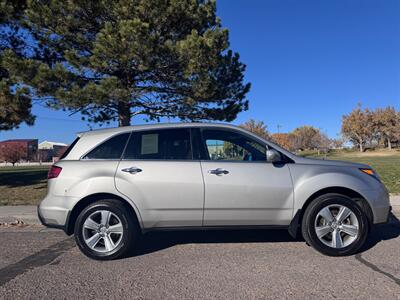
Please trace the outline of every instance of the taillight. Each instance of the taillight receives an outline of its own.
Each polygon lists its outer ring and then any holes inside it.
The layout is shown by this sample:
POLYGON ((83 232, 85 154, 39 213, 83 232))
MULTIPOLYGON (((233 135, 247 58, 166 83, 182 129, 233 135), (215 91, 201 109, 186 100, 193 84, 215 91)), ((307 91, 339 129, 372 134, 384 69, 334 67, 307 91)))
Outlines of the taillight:
POLYGON ((51 166, 50 170, 49 170, 47 179, 50 179, 57 178, 61 172, 62 168, 57 166, 51 166))

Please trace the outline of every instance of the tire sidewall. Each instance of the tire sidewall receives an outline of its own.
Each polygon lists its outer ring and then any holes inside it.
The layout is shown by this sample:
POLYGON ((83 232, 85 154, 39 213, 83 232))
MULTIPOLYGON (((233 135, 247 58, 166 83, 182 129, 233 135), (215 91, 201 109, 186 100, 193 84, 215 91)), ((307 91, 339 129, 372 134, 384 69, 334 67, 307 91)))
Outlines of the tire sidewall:
POLYGON ((106 201, 102 201, 97 203, 90 205, 81 212, 76 221, 74 231, 75 239, 78 246, 84 254, 91 258, 95 259, 106 260, 113 259, 119 257, 125 253, 129 247, 132 242, 134 227, 132 222, 129 218, 127 213, 124 211, 123 206, 117 205, 111 202, 106 201), (87 246, 84 240, 82 227, 88 216, 95 212, 101 210, 107 210, 117 215, 121 222, 123 227, 123 234, 122 239, 120 243, 114 250, 105 253, 99 252, 93 250, 87 246))
POLYGON ((305 218, 305 224, 302 225, 307 227, 306 233, 308 237, 306 240, 308 240, 314 248, 323 253, 332 256, 341 256, 354 254, 365 242, 368 232, 368 222, 365 214, 357 203, 350 198, 337 195, 327 195, 317 199, 309 208, 310 208, 307 212, 305 218), (359 233, 357 239, 347 246, 343 248, 335 249, 324 244, 318 237, 315 230, 315 220, 320 210, 330 205, 342 205, 350 209, 355 215, 359 224, 359 233))

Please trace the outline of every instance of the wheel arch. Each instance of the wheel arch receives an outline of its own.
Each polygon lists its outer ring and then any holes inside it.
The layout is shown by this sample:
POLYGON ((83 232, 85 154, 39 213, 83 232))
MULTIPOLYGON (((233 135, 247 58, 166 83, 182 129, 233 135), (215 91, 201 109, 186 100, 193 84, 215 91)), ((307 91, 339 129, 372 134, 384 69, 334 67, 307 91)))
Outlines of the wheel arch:
MULTIPOLYGON (((294 237, 296 237, 298 228, 299 228, 303 218, 304 213, 307 208, 312 202, 314 200, 321 195, 333 193, 338 194, 349 197, 355 201, 362 209, 366 215, 368 220, 369 225, 373 225, 373 213, 370 205, 368 202, 361 194, 354 190, 346 187, 338 186, 334 186, 330 187, 324 188, 315 192, 310 196, 306 200, 302 206, 302 207, 297 210, 289 226, 289 233, 294 237)), ((368 227, 371 228, 371 226, 368 227)))
POLYGON ((78 201, 73 208, 69 214, 67 223, 65 227, 65 232, 69 235, 73 234, 74 230, 75 223, 81 211, 87 207, 87 206, 100 200, 111 199, 119 201, 122 203, 135 219, 139 228, 142 228, 142 221, 139 213, 136 207, 127 200, 117 195, 110 193, 97 193, 91 194, 86 196, 78 201))

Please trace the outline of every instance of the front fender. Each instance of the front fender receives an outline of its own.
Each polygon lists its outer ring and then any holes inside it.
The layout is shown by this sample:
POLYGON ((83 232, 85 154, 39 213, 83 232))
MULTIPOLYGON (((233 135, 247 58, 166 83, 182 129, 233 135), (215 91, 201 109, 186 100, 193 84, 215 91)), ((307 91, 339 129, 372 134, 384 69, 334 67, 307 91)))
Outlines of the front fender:
POLYGON ((295 198, 294 205, 294 214, 300 209, 302 209, 307 200, 315 193, 324 189, 336 187, 349 189, 359 194, 368 201, 371 206, 374 204, 373 201, 369 195, 371 190, 377 190, 380 185, 376 179, 363 176, 357 168, 335 167, 330 166, 328 167, 317 166, 319 167, 299 165, 297 166, 294 165, 290 167, 293 182, 293 186, 295 198))

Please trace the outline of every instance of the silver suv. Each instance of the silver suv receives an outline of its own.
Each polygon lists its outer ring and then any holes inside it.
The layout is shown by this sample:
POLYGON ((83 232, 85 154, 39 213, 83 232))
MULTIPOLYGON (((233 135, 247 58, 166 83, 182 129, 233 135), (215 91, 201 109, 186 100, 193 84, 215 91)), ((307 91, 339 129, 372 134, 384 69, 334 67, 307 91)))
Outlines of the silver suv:
POLYGON ((294 238, 299 230, 306 242, 322 253, 333 256, 349 255, 359 250, 366 240, 370 227, 374 224, 386 222, 390 211, 388 192, 375 172, 367 165, 299 157, 278 146, 236 126, 220 124, 182 123, 137 126, 81 132, 60 161, 53 165, 48 175, 48 194, 38 207, 39 218, 45 226, 61 228, 68 234, 74 234, 77 244, 84 254, 94 259, 111 259, 123 256, 134 244, 140 234, 151 230, 164 229, 286 228, 294 238))

